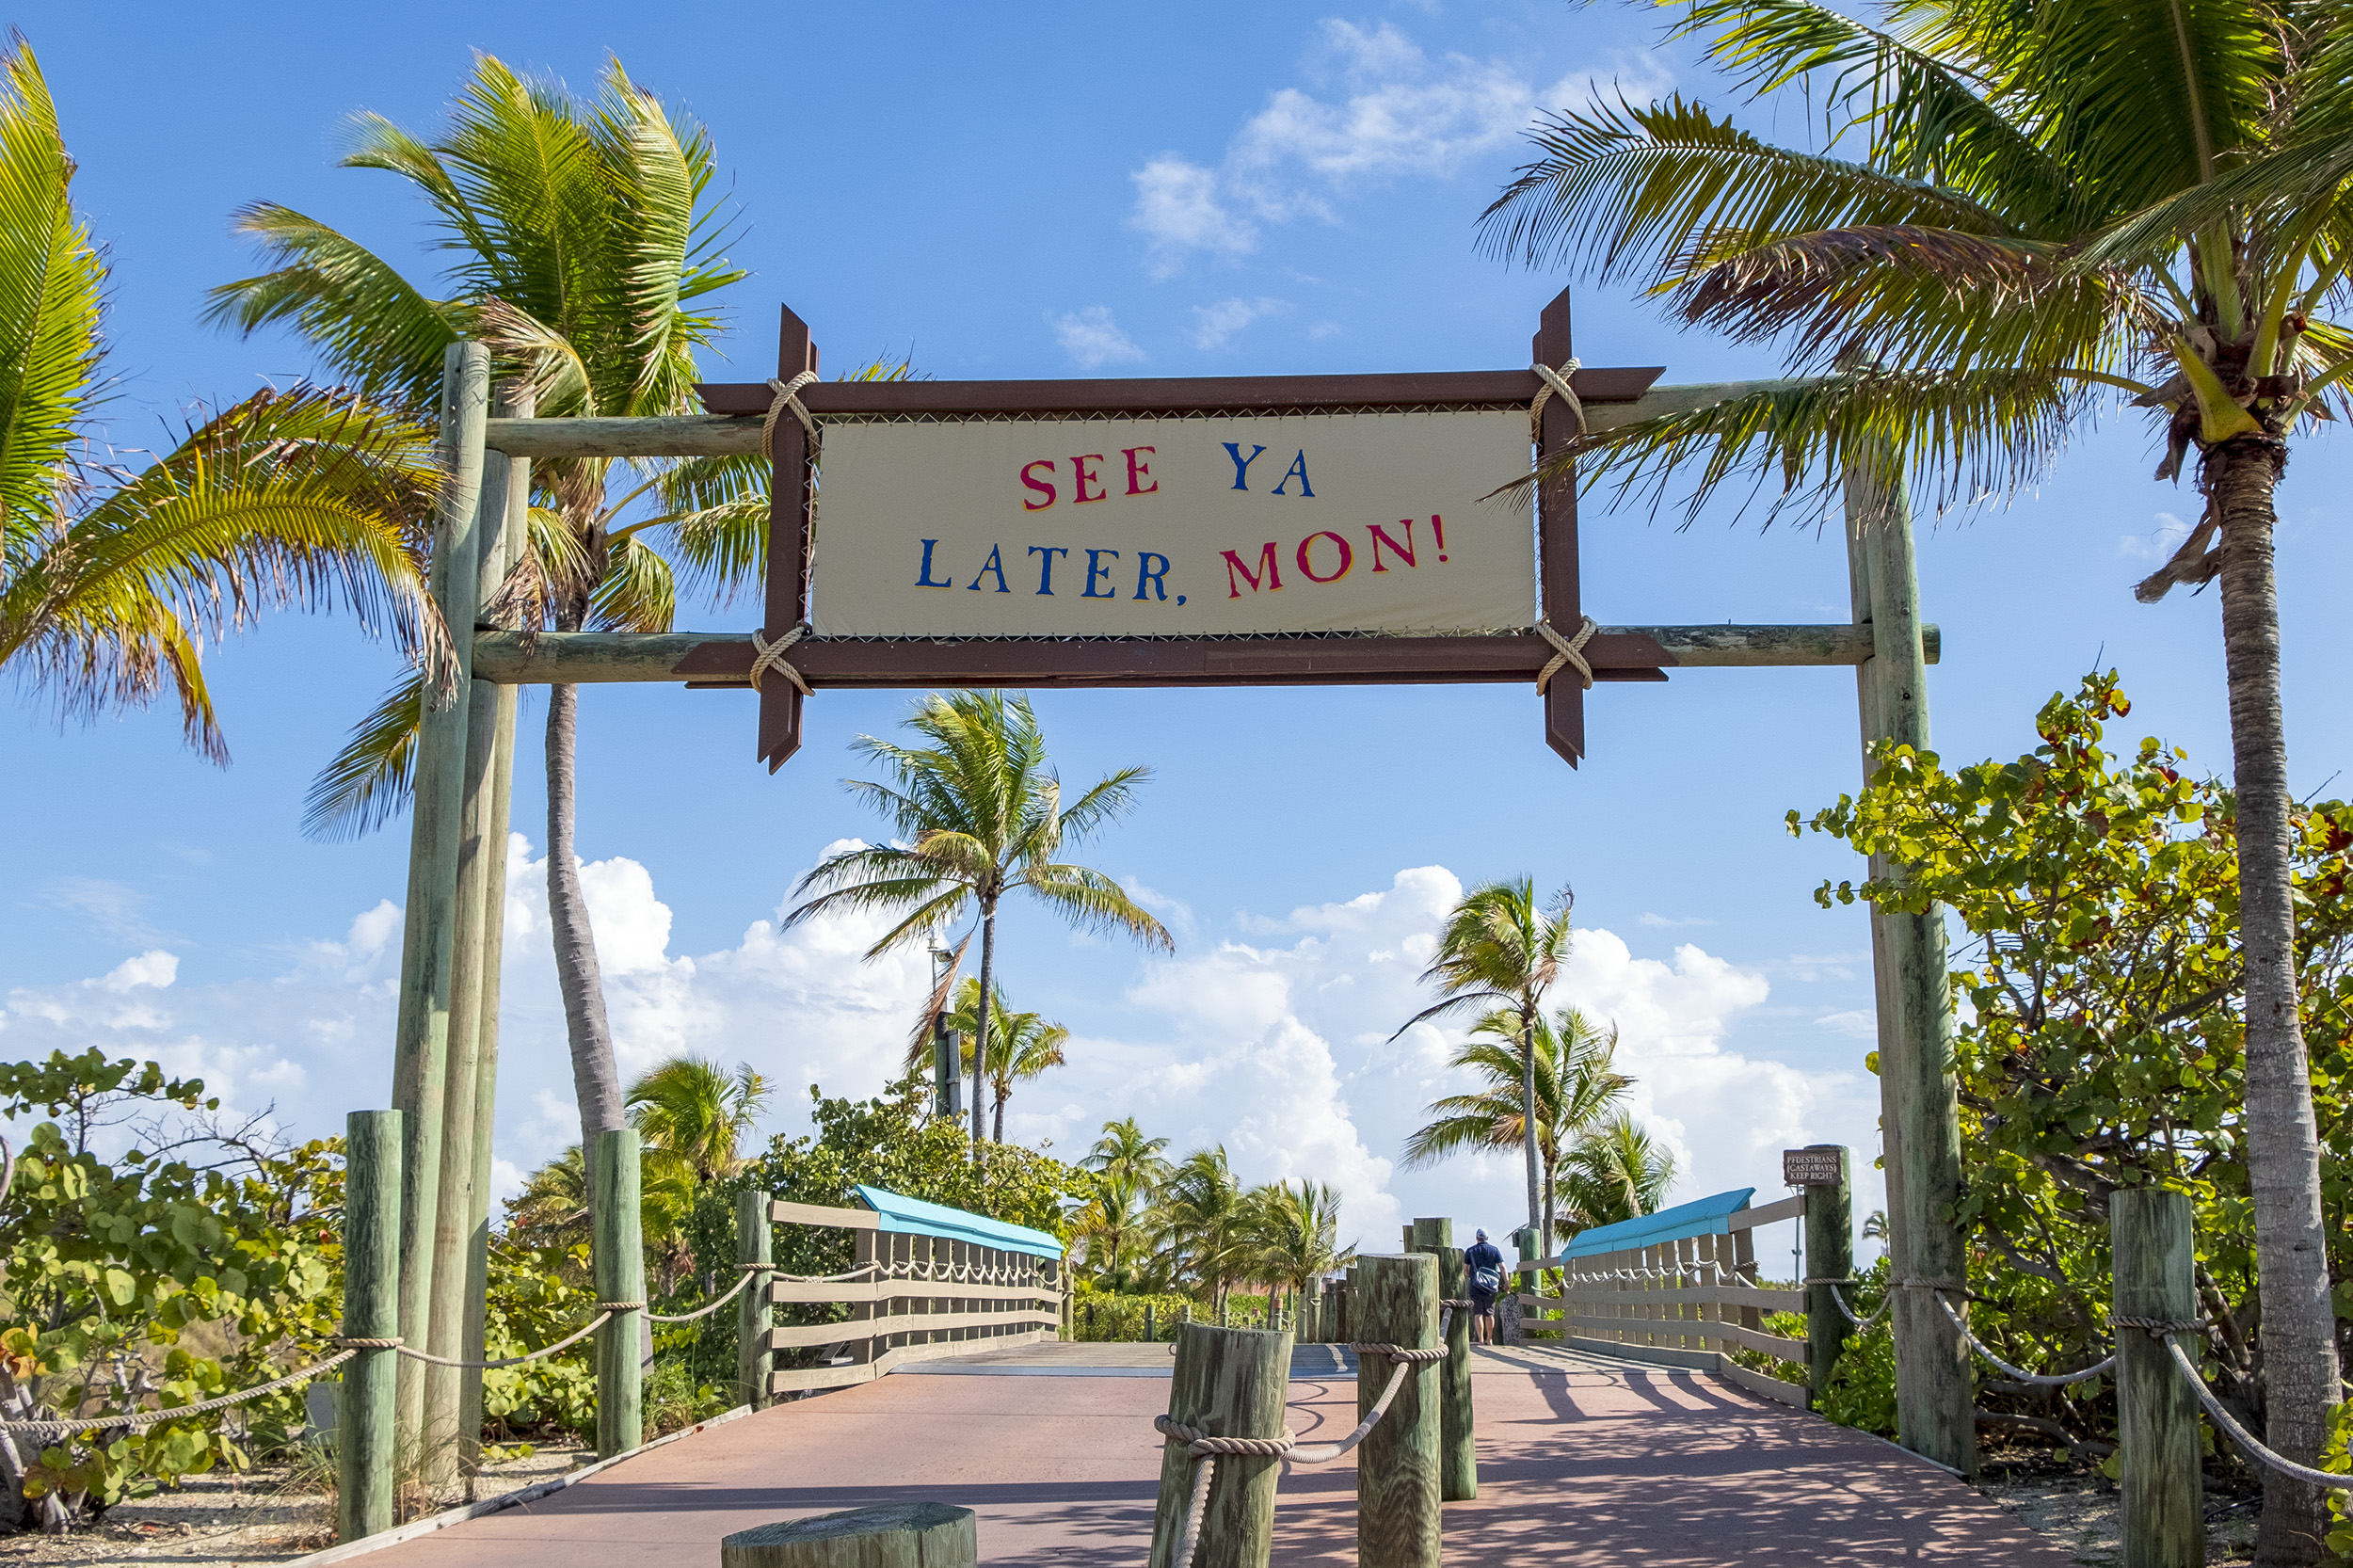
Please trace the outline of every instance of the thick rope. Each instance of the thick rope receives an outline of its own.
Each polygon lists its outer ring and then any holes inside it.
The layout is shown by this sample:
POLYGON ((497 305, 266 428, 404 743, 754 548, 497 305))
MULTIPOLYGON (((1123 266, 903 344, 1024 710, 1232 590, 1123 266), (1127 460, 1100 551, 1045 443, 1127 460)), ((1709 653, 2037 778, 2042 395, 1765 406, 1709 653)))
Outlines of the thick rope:
POLYGON ((1971 1347, 1995 1368, 2012 1378, 2035 1386, 2057 1387, 2086 1381, 2108 1371, 2116 1365, 2116 1355, 2113 1352, 2098 1362, 2077 1371, 2059 1375, 2038 1374, 2018 1367, 2005 1360, 1978 1339, 1943 1294, 1934 1297, 1955 1327, 1971 1347))
POLYGON ((813 696, 809 683, 797 669, 784 658, 786 651, 806 635, 806 628, 795 626, 773 643, 766 641, 761 631, 752 632, 752 643, 756 656, 747 676, 751 687, 756 691, 760 690, 763 675, 770 667, 778 670, 805 696, 813 696))
POLYGON ((1893 1299, 1892 1294, 1883 1298, 1881 1304, 1867 1318, 1858 1317, 1848 1304, 1836 1284, 1825 1281, 1829 1286, 1833 1303, 1854 1326, 1858 1332, 1866 1332, 1887 1313, 1893 1299))
POLYGON ((1530 406, 1530 444, 1542 447, 1542 414, 1545 402, 1554 395, 1559 395, 1569 409, 1576 424, 1577 436, 1582 437, 1588 432, 1587 421, 1581 401, 1571 386, 1569 378, 1580 368, 1580 360, 1573 357, 1557 369, 1539 363, 1531 367, 1543 383, 1530 406))
POLYGON ((712 1313, 740 1293, 761 1272, 766 1272, 768 1265, 744 1265, 744 1270, 735 1285, 724 1293, 694 1311, 676 1316, 647 1313, 648 1320, 653 1322, 671 1323, 693 1321, 712 1313))
POLYGON ((787 382, 771 378, 766 384, 775 395, 763 420, 760 449, 763 455, 774 457, 774 435, 776 423, 782 412, 789 408, 799 419, 810 438, 817 437, 817 424, 796 394, 801 388, 819 379, 818 373, 805 370, 787 382))
POLYGON ((0 1431, 63 1433, 97 1429, 126 1428, 136 1431, 157 1424, 184 1419, 240 1404, 300 1382, 310 1380, 335 1368, 374 1345, 349 1346, 323 1361, 247 1390, 189 1405, 95 1416, 0 1422, 0 1431))
POLYGON ((1539 673, 1536 683, 1539 694, 1544 693, 1554 676, 1564 666, 1574 666, 1578 673, 1584 689, 1591 690, 1594 683, 1593 669, 1580 650, 1597 631, 1596 623, 1589 616, 1584 616, 1575 637, 1564 637, 1547 621, 1539 619, 1535 630, 1555 650, 1554 655, 1539 673))
POLYGON ((2228 1433, 2240 1448, 2280 1474, 2325 1489, 2341 1492, 2353 1491, 2353 1476, 2320 1470, 2288 1460, 2254 1438, 2220 1401, 2208 1385, 2178 1341, 2178 1331, 2201 1325, 2117 1317, 2110 1320, 2118 1326, 2139 1329, 2160 1336, 2209 1418, 2228 1433))

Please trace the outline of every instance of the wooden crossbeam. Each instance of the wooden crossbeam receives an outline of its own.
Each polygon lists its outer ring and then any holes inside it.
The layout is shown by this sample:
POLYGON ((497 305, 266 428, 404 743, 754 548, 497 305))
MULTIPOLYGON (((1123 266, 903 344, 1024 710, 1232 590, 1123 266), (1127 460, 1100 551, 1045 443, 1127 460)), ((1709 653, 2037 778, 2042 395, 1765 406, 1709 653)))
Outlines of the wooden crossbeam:
MULTIPOLYGON (((1549 647, 1533 634, 1442 638, 1323 637, 1226 639, 873 641, 808 639, 794 646, 790 659, 814 688, 867 688, 935 685, 1169 685, 1530 682, 1550 656, 1549 647)), ((753 658, 750 632, 542 633, 483 632, 474 640, 473 675, 502 684, 677 681, 693 684, 742 684, 753 658)), ((1586 648, 1599 680, 1657 679, 1659 667, 1856 666, 1871 656, 1871 630, 1865 625, 1601 626, 1586 648)), ((1923 628, 1929 663, 1940 658, 1940 631, 1923 628)))

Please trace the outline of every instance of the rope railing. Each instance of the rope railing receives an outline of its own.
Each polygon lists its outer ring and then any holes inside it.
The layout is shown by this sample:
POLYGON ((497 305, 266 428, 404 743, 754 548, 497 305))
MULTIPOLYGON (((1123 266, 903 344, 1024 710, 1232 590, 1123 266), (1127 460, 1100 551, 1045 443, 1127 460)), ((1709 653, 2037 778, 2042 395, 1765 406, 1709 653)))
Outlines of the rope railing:
MULTIPOLYGON (((1223 1437, 1176 1421, 1165 1415, 1154 1417, 1154 1428, 1171 1442, 1183 1442, 1195 1464, 1184 1523, 1169 1562, 1173 1568, 1192 1568, 1198 1551, 1201 1529, 1217 1459, 1222 1456, 1273 1458, 1286 1464, 1324 1464, 1344 1456, 1363 1442, 1385 1416, 1412 1368, 1446 1360, 1448 1347, 1410 1348, 1385 1343, 1353 1342, 1347 1347, 1360 1357, 1376 1354, 1391 1361, 1391 1376, 1371 1409, 1351 1432, 1335 1444, 1303 1445, 1287 1425, 1278 1438, 1223 1437)), ((1453 1309, 1469 1304, 1443 1301, 1437 1337, 1443 1342, 1448 1336, 1453 1309)))
POLYGON ((2084 1382, 2112 1370, 2118 1357, 2113 1351, 2102 1360, 2076 1371, 2064 1374, 2041 1374, 2032 1372, 2008 1362, 1978 1339, 1942 1291, 1933 1296, 1950 1321, 1971 1347, 1995 1368, 2010 1377, 2034 1386, 2057 1387, 2084 1382))
POLYGON ((2290 1460, 2276 1452, 2250 1434, 2215 1394, 2177 1339, 2181 1330, 2203 1327, 2199 1323, 2116 1317, 2110 1320, 2115 1325, 2151 1334, 2164 1343, 2174 1365, 2185 1378, 2203 1411, 2245 1452, 2282 1476, 2335 1492, 2353 1492, 2353 1475, 2320 1470, 2290 1460))

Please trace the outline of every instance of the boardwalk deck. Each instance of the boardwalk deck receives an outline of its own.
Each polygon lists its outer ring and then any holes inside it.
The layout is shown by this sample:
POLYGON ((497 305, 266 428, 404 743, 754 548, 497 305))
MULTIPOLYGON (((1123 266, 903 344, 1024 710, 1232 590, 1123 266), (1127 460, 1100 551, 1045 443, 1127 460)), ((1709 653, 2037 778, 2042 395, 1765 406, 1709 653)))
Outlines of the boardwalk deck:
MULTIPOLYGON (((1138 1568, 1144 1555, 1160 1448, 1149 1421, 1165 1409, 1164 1347, 1040 1345, 924 1368, 747 1416, 642 1456, 544 1500, 368 1554, 368 1568, 712 1568, 720 1537, 761 1522, 886 1501, 928 1497, 976 1509, 984 1563, 1019 1560, 1080 1568, 1138 1568)), ((1446 1507, 1446 1554, 1452 1562, 1543 1562, 1584 1568, 1769 1568, 1911 1561, 2063 1568, 2071 1555, 2019 1528, 1972 1489, 1887 1444, 1751 1396, 1708 1375, 1541 1350, 1500 1350, 1477 1356, 1481 1498, 1446 1507)), ((1294 1471, 1283 1480, 1273 1554, 1278 1568, 1353 1568, 1354 1471, 1344 1463, 1294 1471)), ((1327 1441, 1354 1422, 1354 1384, 1331 1347, 1303 1346, 1294 1363, 1292 1427, 1308 1441, 1327 1441)))

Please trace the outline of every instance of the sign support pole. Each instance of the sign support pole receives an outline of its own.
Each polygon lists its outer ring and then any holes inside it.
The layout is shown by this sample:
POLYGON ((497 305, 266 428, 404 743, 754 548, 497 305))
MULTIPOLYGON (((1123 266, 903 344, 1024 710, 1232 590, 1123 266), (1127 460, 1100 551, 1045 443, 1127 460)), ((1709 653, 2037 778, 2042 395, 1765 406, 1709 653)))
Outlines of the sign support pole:
MULTIPOLYGON (((1541 615, 1561 636, 1575 638, 1582 623, 1578 555, 1577 488, 1573 472, 1539 488, 1537 501, 1541 615)), ((1543 696, 1546 744, 1574 768, 1586 749, 1583 703, 1584 684, 1573 667, 1563 667, 1548 684, 1543 696)), ((1572 358, 1571 295, 1565 288, 1545 308, 1531 347, 1534 361, 1558 368, 1572 358)), ((1577 417, 1561 397, 1545 400, 1537 456, 1539 463, 1572 441, 1579 432, 1577 417)))
MULTIPOLYGON (((763 636, 771 642, 790 634, 807 619, 813 454, 805 425, 789 413, 773 421, 773 474, 763 636)), ((771 676, 761 684, 757 753, 775 773, 800 748, 804 694, 787 678, 771 676)), ((782 307, 777 377, 784 384, 802 373, 818 371, 819 355, 808 325, 788 307, 782 307)))

